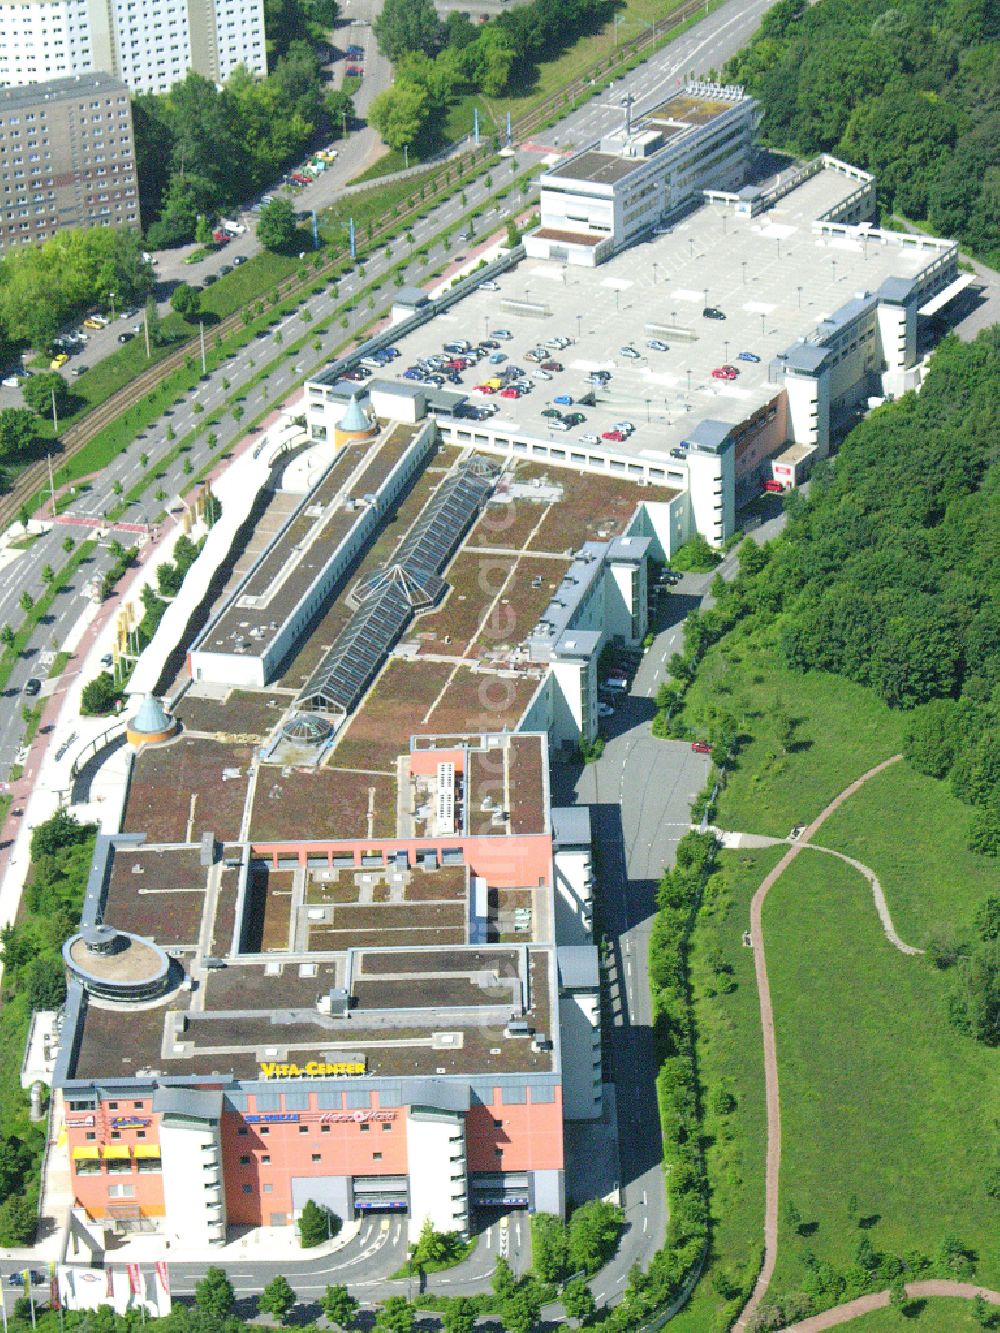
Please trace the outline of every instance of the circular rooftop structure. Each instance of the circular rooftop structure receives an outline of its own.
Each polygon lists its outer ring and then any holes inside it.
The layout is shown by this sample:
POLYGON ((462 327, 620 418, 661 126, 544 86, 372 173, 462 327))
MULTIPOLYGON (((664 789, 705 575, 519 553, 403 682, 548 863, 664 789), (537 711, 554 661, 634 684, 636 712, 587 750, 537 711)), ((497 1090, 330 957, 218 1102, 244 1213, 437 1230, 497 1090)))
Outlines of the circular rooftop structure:
POLYGON ((164 950, 151 941, 106 924, 83 928, 63 945, 63 959, 69 971, 89 993, 104 999, 125 1002, 147 1001, 159 997, 171 989, 171 960, 164 950))
POLYGON ((162 703, 152 695, 147 695, 135 714, 127 723, 126 734, 128 742, 137 748, 144 745, 160 743, 172 737, 178 730, 178 723, 165 709, 162 703))
POLYGON ((377 427, 362 408, 359 393, 353 393, 342 418, 336 425, 334 432, 336 445, 340 445, 359 440, 372 438, 377 432, 377 427))
POLYGON ((329 720, 314 713, 299 713, 286 721, 282 726, 281 731, 283 739, 290 741, 315 745, 320 745, 329 739, 333 732, 333 727, 329 720))

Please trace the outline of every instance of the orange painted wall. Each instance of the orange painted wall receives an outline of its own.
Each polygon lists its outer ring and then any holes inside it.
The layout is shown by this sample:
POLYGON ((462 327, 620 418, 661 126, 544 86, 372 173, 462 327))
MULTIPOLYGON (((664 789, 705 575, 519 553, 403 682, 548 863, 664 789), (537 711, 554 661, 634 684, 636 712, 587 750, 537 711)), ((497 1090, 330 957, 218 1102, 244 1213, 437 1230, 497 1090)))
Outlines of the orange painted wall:
POLYGON ((123 1206, 138 1205, 142 1216, 161 1217, 164 1211, 162 1176, 160 1172, 138 1171, 138 1162, 132 1159, 130 1172, 109 1172, 103 1162, 101 1171, 93 1174, 80 1174, 73 1159, 73 1148, 80 1147, 127 1146, 131 1149, 138 1144, 155 1145, 159 1143, 159 1116, 150 1111, 151 1101, 147 1098, 117 1098, 117 1106, 105 1102, 94 1112, 66 1110, 67 1149, 69 1157, 73 1192, 76 1200, 93 1217, 107 1217, 110 1205, 123 1206), (150 1122, 142 1126, 113 1128, 113 1117, 135 1117, 150 1122), (121 1185, 132 1186, 132 1196, 109 1198, 109 1187, 121 1185))
POLYGON ((557 1088, 555 1101, 551 1103, 518 1105, 503 1105, 500 1090, 495 1090, 493 1106, 474 1105, 466 1117, 468 1170, 472 1172, 483 1172, 560 1169, 564 1166, 561 1090, 557 1088), (498 1148, 503 1148, 502 1158, 495 1155, 498 1148), (502 1121, 501 1128, 496 1128, 494 1121, 502 1121))
MULTIPOLYGON (((298 1123, 245 1124, 242 1114, 224 1114, 222 1128, 223 1162, 229 1224, 268 1225, 272 1213, 292 1214, 291 1179, 304 1176, 385 1175, 407 1175, 406 1108, 390 1108, 395 1120, 369 1122, 367 1129, 357 1122, 329 1122, 325 1129, 321 1117, 339 1112, 317 1109, 315 1095, 310 1097, 311 1110, 298 1112, 298 1123), (250 1163, 242 1163, 240 1158, 250 1156, 250 1163), (313 1153, 321 1157, 319 1162, 312 1161, 313 1153), (264 1192, 264 1185, 272 1185, 269 1193, 264 1192)), ((373 1111, 378 1109, 377 1093, 372 1093, 373 1111)), ((254 1113, 252 1097, 249 1115, 254 1113)), ((342 1109, 340 1114, 355 1114, 342 1109)))
POLYGON ((464 773, 465 749, 445 750, 431 750, 417 749, 410 752, 409 758, 411 775, 418 776, 436 777, 438 765, 443 762, 453 762, 457 774, 464 773))

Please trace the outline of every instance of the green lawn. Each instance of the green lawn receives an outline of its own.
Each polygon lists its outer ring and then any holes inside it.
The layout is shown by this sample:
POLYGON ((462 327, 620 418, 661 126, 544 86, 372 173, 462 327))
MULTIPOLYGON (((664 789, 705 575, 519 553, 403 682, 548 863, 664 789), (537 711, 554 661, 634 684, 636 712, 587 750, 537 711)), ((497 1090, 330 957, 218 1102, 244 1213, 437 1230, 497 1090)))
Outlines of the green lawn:
POLYGON ((782 668, 773 650, 752 640, 739 628, 708 653, 687 698, 683 720, 695 731, 701 731, 711 708, 733 712, 749 740, 739 754, 725 790, 720 793, 717 821, 722 828, 784 836, 796 822, 810 820, 855 777, 899 750, 903 720, 862 687, 823 672, 795 673, 782 668), (790 754, 783 753, 775 735, 774 716, 781 709, 797 723, 790 754))
POLYGON ((998 872, 996 863, 970 851, 965 843, 971 808, 956 800, 945 783, 918 774, 904 760, 874 778, 833 815, 817 837, 820 842, 855 857, 871 867, 879 875, 896 928, 905 942, 923 946, 931 929, 948 924, 960 930, 969 923, 977 906, 991 892, 997 892, 998 872), (896 826, 902 835, 887 841, 884 830, 896 826))
POLYGON ((713 1257, 690 1302, 669 1326, 678 1333, 703 1333, 714 1326, 726 1304, 718 1289, 727 1282, 738 1284, 746 1274, 755 1277, 761 1258, 766 1130, 762 1051, 752 951, 742 946, 741 937, 748 923, 750 897, 760 881, 779 859, 785 848, 772 848, 761 851, 721 853, 719 871, 710 879, 691 939, 690 968, 698 1043, 697 1054, 704 1105, 713 1234, 713 1257), (718 1099, 720 1093, 732 1095, 736 1105, 726 1113, 718 1099))
POLYGON ((905 1314, 889 1308, 882 1309, 861 1317, 843 1326, 847 1333, 967 1333, 974 1333, 983 1327, 973 1318, 971 1302, 961 1299, 936 1298, 927 1301, 911 1302, 905 1314))
MULTIPOLYGON (((935 1255, 945 1234, 954 1233, 979 1254, 976 1278, 996 1288, 1000 1279, 995 1210, 983 1186, 1000 1105, 995 1053, 959 1035, 946 1021, 946 997, 951 979, 935 972, 925 960, 902 955, 887 942, 880 928, 867 883, 847 866, 827 858, 800 856, 778 882, 766 902, 763 922, 776 1027, 782 1112, 781 1227, 773 1296, 801 1289, 807 1272, 803 1257, 807 1249, 843 1273, 851 1263, 860 1237, 866 1234, 878 1251, 903 1256, 912 1251, 935 1255), (783 1211, 792 1201, 813 1234, 793 1235, 783 1211), (860 1217, 875 1220, 863 1233, 847 1214, 850 1195, 856 1195, 860 1217)), ((882 825, 895 837, 896 824, 882 825)))

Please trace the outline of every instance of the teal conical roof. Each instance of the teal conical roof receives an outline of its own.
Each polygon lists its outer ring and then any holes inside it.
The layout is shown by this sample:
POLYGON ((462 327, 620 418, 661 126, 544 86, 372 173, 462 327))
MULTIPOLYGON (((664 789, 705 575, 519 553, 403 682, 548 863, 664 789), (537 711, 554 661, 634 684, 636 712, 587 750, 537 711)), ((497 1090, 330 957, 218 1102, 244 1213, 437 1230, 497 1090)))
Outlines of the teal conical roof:
POLYGON ((148 695, 129 724, 129 730, 136 733, 154 735, 170 730, 173 724, 161 702, 152 695, 148 695))
POLYGON ((337 425, 337 429, 346 432, 363 432, 370 429, 370 423, 360 404, 359 395, 353 394, 343 417, 337 425))

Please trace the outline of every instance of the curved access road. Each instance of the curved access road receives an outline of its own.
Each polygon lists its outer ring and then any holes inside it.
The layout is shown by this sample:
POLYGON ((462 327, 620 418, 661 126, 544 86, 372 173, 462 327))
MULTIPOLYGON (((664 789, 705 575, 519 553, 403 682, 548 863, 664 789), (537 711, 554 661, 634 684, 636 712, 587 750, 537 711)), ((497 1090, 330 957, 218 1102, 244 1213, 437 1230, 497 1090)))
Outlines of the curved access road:
POLYGON ((763 1265, 753 1292, 734 1327, 744 1333, 749 1320, 765 1296, 773 1274, 777 1253, 778 1221, 778 1193, 781 1149, 780 1106, 776 1046, 772 1006, 766 964, 762 926, 763 905, 771 888, 829 817, 867 781, 901 759, 898 753, 869 770, 839 793, 806 828, 795 843, 760 884, 753 897, 750 910, 750 931, 759 1001, 764 1052, 767 1128, 764 1237, 765 1247, 763 1265))
MULTIPOLYGON (((785 1326, 785 1333, 791 1333, 794 1329, 800 1333, 816 1333, 833 1328, 881 1308, 887 1307, 890 1303, 890 1291, 886 1290, 869 1294, 791 1325, 785 1326)), ((909 1299, 916 1300, 938 1297, 958 1298, 971 1300, 980 1295, 990 1305, 1000 1306, 1000 1293, 968 1283, 939 1279, 932 1279, 906 1284, 906 1292, 909 1299)))

